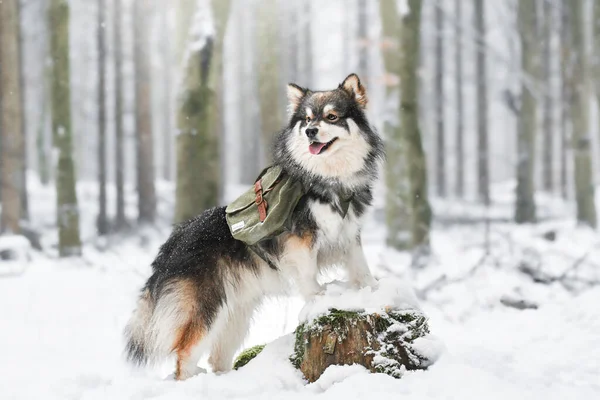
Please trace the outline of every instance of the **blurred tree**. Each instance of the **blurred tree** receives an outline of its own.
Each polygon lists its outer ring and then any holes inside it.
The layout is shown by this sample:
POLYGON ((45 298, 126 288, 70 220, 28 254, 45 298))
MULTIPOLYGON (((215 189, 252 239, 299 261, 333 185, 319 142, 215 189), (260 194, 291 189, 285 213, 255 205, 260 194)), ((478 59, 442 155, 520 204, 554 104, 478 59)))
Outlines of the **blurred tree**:
POLYGON ((426 162, 419 125, 418 74, 420 51, 420 24, 422 4, 421 0, 408 0, 408 9, 402 18, 401 29, 401 46, 400 77, 401 87, 399 115, 409 177, 411 224, 411 244, 416 256, 413 260, 419 261, 421 255, 427 254, 430 249, 429 234, 431 225, 432 213, 429 205, 426 162))
POLYGON ((125 207, 124 184, 124 123, 123 118, 124 114, 123 105, 123 59, 121 19, 122 15, 122 0, 114 0, 113 30, 114 52, 114 58, 115 100, 114 104, 115 108, 115 174, 116 196, 116 212, 114 229, 118 231, 123 229, 126 225, 125 207))
POLYGON ((369 48, 368 25, 368 7, 367 0, 358 0, 357 9, 357 26, 358 30, 357 34, 358 38, 358 73, 364 83, 369 81, 369 54, 368 50, 369 48))
POLYGON ((22 112, 21 123, 21 127, 23 140, 21 170, 21 192, 20 196, 21 200, 21 220, 26 221, 29 219, 29 200, 27 186, 27 143, 26 138, 27 126, 27 119, 25 118, 26 100, 24 50, 25 46, 25 39, 23 31, 22 16, 23 0, 18 0, 18 26, 19 44, 18 48, 19 54, 19 58, 20 78, 19 83, 21 95, 21 108, 22 112))
POLYGON ((156 210, 156 197, 154 179, 154 151, 151 114, 151 88, 149 42, 150 4, 147 0, 135 0, 134 22, 135 60, 135 82, 136 116, 137 176, 138 206, 138 222, 143 223, 154 223, 156 210))
POLYGON ((463 83, 463 62, 462 58, 463 48, 462 42, 463 38, 462 25, 462 8, 463 0, 455 0, 456 22, 455 29, 455 75, 456 97, 456 136, 457 156, 456 179, 456 193, 459 198, 463 198, 465 194, 464 161, 465 157, 464 150, 464 120, 463 83))
POLYGON ((402 133, 397 113, 393 108, 397 107, 399 95, 399 78, 401 62, 400 44, 401 36, 401 27, 400 18, 396 6, 396 0, 380 0, 380 16, 382 23, 382 51, 386 72, 386 109, 384 131, 387 161, 385 165, 386 198, 385 207, 386 214, 387 236, 386 241, 389 246, 399 250, 410 248, 410 198, 407 168, 403 148, 402 133))
POLYGON ((302 31, 304 34, 304 41, 303 45, 304 49, 303 58, 304 63, 302 84, 307 87, 312 87, 313 83, 313 47, 312 45, 313 21, 312 17, 313 13, 311 6, 313 0, 304 0, 303 9, 301 14, 304 21, 304 25, 302 31))
POLYGON ((281 65, 279 52, 281 47, 279 41, 280 35, 277 16, 279 15, 278 0, 262 0, 257 3, 258 11, 256 38, 258 45, 258 60, 260 60, 260 68, 258 68, 258 86, 260 106, 260 113, 263 153, 265 157, 264 163, 270 163, 272 156, 271 148, 274 136, 283 126, 282 114, 283 115, 279 94, 281 80, 280 75, 281 65))
POLYGON ((571 100, 570 87, 571 85, 570 80, 572 75, 570 57, 571 52, 570 43, 569 8, 567 2, 571 0, 562 0, 560 3, 560 32, 559 37, 560 45, 560 78, 561 82, 560 129, 560 192, 563 199, 567 199, 568 195, 568 168, 567 163, 568 141, 570 122, 570 104, 571 100))
POLYGON ((445 143, 444 120, 444 38, 444 17, 440 1, 435 6, 435 30, 436 34, 435 39, 435 90, 434 101, 436 128, 436 182, 437 194, 441 197, 445 197, 447 193, 445 173, 446 173, 446 154, 445 143))
POLYGON ((21 83, 19 16, 19 6, 17 0, 2 0, 0 4, 0 64, 0 125, 1 141, 0 152, 0 178, 2 209, 0 221, 0 232, 6 232, 19 233, 22 214, 22 193, 24 182, 24 176, 23 171, 25 139, 23 129, 23 117, 21 83))
POLYGON ((554 107, 553 103, 552 82, 552 67, 553 63, 551 43, 552 36, 553 16, 553 4, 549 1, 543 1, 543 17, 542 34, 540 40, 543 46, 543 63, 542 79, 544 87, 543 94, 543 115, 542 130, 543 134, 542 141, 542 183, 544 191, 551 192, 554 190, 553 172, 554 130, 553 111, 554 107))
POLYGON ((161 136, 163 140, 161 152, 163 155, 163 161, 162 176, 164 180, 172 180, 172 143, 173 135, 171 123, 172 113, 171 101, 172 103, 171 84, 172 77, 171 70, 172 60, 171 47, 170 22, 169 13, 172 3, 165 1, 158 0, 156 3, 160 4, 162 37, 160 45, 161 51, 163 91, 162 106, 163 120, 161 136))
POLYGON ((97 233, 100 235, 107 235, 109 228, 107 215, 106 184, 106 109, 105 96, 106 68, 105 64, 106 54, 105 34, 104 25, 106 21, 106 0, 98 0, 97 3, 98 8, 97 13, 97 30, 98 64, 98 119, 99 133, 98 144, 98 158, 99 212, 96 223, 97 233))
POLYGON ((537 28, 536 1, 532 0, 518 1, 518 25, 521 48, 521 65, 524 76, 521 80, 521 103, 519 112, 517 148, 517 177, 515 219, 516 223, 530 223, 536 221, 536 211, 534 195, 535 190, 534 183, 535 147, 536 127, 536 79, 539 75, 539 56, 537 48, 536 33, 537 28))
POLYGON ((81 254, 81 244, 79 232, 79 211, 77 202, 75 173, 73 158, 71 120, 69 46, 69 0, 51 0, 49 5, 50 53, 52 62, 51 73, 51 101, 53 142, 58 154, 58 161, 56 177, 57 193, 57 221, 59 233, 59 253, 60 257, 76 256, 81 254))
POLYGON ((575 192, 577 208, 577 216, 578 222, 595 228, 597 223, 595 204, 595 190, 593 178, 591 155, 592 151, 589 123, 590 89, 591 84, 587 51, 585 29, 584 6, 581 1, 570 1, 571 29, 571 38, 573 53, 571 57, 572 67, 572 94, 571 111, 573 127, 572 143, 574 154, 574 170, 575 192))
MULTIPOLYGON (((202 27, 194 27, 189 45, 177 119, 179 131, 177 138, 177 171, 175 221, 180 222, 190 218, 218 203, 220 174, 219 167, 219 120, 217 91, 221 85, 222 71, 223 41, 231 3, 229 0, 212 0, 215 31, 214 36, 202 37, 202 27)), ((193 24, 204 23, 203 10, 198 9, 193 24)))
POLYGON ((477 100, 476 107, 477 129, 477 186, 479 199, 486 205, 490 205, 490 180, 489 171, 488 116, 487 79, 486 56, 486 29, 484 3, 483 0, 474 0, 475 16, 475 29, 478 39, 476 61, 476 84, 477 100))

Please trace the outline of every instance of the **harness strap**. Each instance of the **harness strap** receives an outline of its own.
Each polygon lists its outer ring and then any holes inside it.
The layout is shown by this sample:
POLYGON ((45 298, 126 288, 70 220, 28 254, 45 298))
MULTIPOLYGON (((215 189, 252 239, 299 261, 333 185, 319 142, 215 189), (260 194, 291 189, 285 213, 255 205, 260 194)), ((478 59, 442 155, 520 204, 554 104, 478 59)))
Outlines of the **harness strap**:
POLYGON ((255 182, 254 187, 254 191, 256 195, 255 202, 258 208, 259 214, 259 219, 261 223, 265 221, 267 214, 267 207, 268 205, 266 201, 263 196, 263 190, 261 182, 262 180, 260 179, 255 182))

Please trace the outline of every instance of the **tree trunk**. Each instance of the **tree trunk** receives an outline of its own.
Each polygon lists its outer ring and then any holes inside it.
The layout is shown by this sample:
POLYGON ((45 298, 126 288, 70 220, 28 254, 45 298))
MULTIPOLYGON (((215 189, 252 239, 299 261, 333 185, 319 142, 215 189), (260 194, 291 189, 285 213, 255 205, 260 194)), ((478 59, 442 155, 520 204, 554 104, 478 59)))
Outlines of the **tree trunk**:
POLYGON ((464 198, 465 194, 464 161, 465 159, 464 146, 464 120, 463 85, 463 68, 462 51, 463 47, 462 40, 462 4, 463 0, 455 0, 456 17, 455 50, 455 67, 456 103, 456 136, 457 156, 456 179, 456 193, 458 198, 464 198))
POLYGON ((521 63, 523 74, 521 94, 521 106, 519 115, 517 149, 517 183, 516 192, 515 223, 531 223, 536 221, 536 210, 534 196, 534 178, 536 123, 536 102, 535 93, 536 89, 535 80, 538 76, 539 60, 537 52, 536 33, 537 24, 536 7, 536 2, 532 0, 518 2, 518 23, 521 46, 521 63))
POLYGON ((265 155, 264 164, 270 163, 272 158, 271 148, 275 134, 283 127, 281 104, 279 96, 280 75, 279 42, 279 28, 277 16, 279 9, 277 0, 263 0, 258 3, 258 22, 256 40, 258 42, 260 66, 258 70, 258 84, 260 107, 260 113, 263 155, 265 155))
POLYGON ((382 23, 382 51, 386 72, 386 108, 384 130, 384 136, 386 143, 386 154, 387 160, 385 164, 386 200, 385 204, 387 233, 387 245, 398 250, 404 250, 410 248, 410 197, 408 187, 408 176, 403 149, 402 134, 398 117, 396 111, 399 94, 399 80, 401 57, 400 50, 401 28, 395 0, 380 0, 380 15, 382 23))
POLYGON ((69 4, 67 0, 51 0, 49 7, 49 19, 52 67, 52 97, 51 95, 53 141, 58 153, 58 161, 56 177, 57 193, 57 222, 59 233, 59 253, 60 257, 76 256, 81 254, 81 244, 79 232, 79 213, 77 201, 75 172, 73 159, 70 100, 69 31, 69 4))
MULTIPOLYGON (((216 30, 215 36, 207 38, 205 45, 200 49, 192 46, 199 38, 192 36, 191 40, 178 112, 178 122, 179 134, 177 138, 177 176, 175 222, 182 222, 217 204, 219 191, 219 149, 217 99, 216 89, 222 77, 223 40, 230 7, 230 1, 216 1, 212 2, 216 30)), ((193 29, 194 33, 202 30, 193 29)))
POLYGON ((552 19, 553 5, 548 1, 543 2, 543 30, 541 42, 543 43, 543 80, 544 84, 543 101, 543 129, 542 152, 543 156, 542 169, 542 181, 544 190, 551 193, 554 189, 553 170, 554 156, 553 158, 554 140, 553 101, 551 68, 552 64, 552 52, 551 47, 552 27, 553 17, 552 19))
POLYGON ((487 79, 486 56, 486 31, 484 5, 483 0, 475 0, 475 30, 479 39, 478 48, 476 58, 476 77, 477 107, 476 115, 477 117, 477 186, 479 199, 486 205, 490 205, 490 184, 489 167, 488 118, 487 79))
POLYGON ((99 128, 98 149, 98 159, 99 213, 97 219, 97 231, 99 235, 107 235, 109 228, 107 215, 106 182, 106 116, 105 89, 106 74, 105 61, 106 55, 105 34, 104 25, 106 21, 106 7, 105 0, 98 0, 97 4, 98 6, 97 36, 98 54, 98 71, 99 75, 98 86, 98 124, 99 128))
POLYGON ((126 226, 124 184, 124 132, 123 109, 123 63, 121 17, 122 13, 122 0, 114 0, 114 14, 113 18, 114 42, 114 53, 115 71, 114 75, 115 83, 115 168, 116 202, 116 220, 114 225, 116 230, 121 230, 126 226))
POLYGON ((19 233, 22 210, 23 171, 24 155, 23 113, 22 104, 20 55, 19 44, 19 6, 17 0, 5 0, 0 2, 0 61, 1 65, 0 74, 0 132, 1 136, 0 157, 0 178, 2 209, 2 214, 0 220, 0 232, 6 232, 19 233))
POLYGON ((444 130, 444 76, 443 71, 444 55, 443 46, 444 44, 443 11, 439 2, 435 7, 435 29, 436 33, 435 44, 435 96, 434 100, 435 104, 436 138, 436 184, 438 196, 445 197, 447 193, 445 176, 446 170, 445 135, 444 130))
POLYGON ((154 223, 156 210, 156 198, 154 182, 154 165, 153 142, 151 112, 151 88, 149 42, 149 22, 150 6, 148 0, 135 0, 134 26, 135 54, 135 82, 136 116, 137 172, 138 209, 138 222, 143 223, 154 223))
POLYGON ((369 70, 369 57, 368 53, 369 43, 367 26, 368 28, 368 19, 367 0, 358 0, 357 11, 358 11, 357 18, 358 16, 357 22, 358 32, 357 32, 359 48, 358 49, 358 72, 363 83, 368 82, 369 70))
POLYGON ((570 69, 571 64, 570 59, 571 50, 570 45, 569 8, 567 4, 567 0, 562 0, 560 3, 561 20, 560 25, 560 65, 561 87, 561 99, 560 116, 561 120, 560 127, 561 144, 560 149, 560 192, 563 199, 568 199, 568 173, 567 159, 569 130, 571 119, 569 112, 571 94, 569 89, 571 85, 570 81, 572 73, 570 69))
POLYGON ((21 119, 21 128, 23 141, 22 152, 21 175, 21 192, 20 196, 21 202, 21 220, 25 221, 29 221, 29 202, 27 186, 27 162, 28 158, 27 143, 27 126, 26 128, 27 121, 25 117, 26 104, 27 104, 25 84, 25 73, 24 52, 25 40, 23 32, 23 26, 21 22, 23 4, 21 0, 18 0, 18 15, 17 19, 19 28, 18 30, 19 44, 18 48, 19 58, 20 77, 19 82, 20 91, 22 116, 21 119))
POLYGON ((584 6, 579 0, 570 2, 572 20, 571 27, 571 34, 573 54, 571 58, 573 75, 572 76, 572 93, 571 112, 573 124, 573 132, 572 143, 574 154, 575 191, 577 208, 577 220, 581 223, 596 229, 597 219, 595 205, 595 190, 593 179, 591 156, 591 139, 589 129, 589 109, 590 87, 591 83, 588 64, 587 49, 584 31, 584 6))
POLYGON ((161 2, 161 10, 162 14, 161 18, 162 30, 161 48, 163 80, 163 97, 162 101, 163 111, 163 122, 161 135, 163 148, 162 146, 161 152, 163 155, 163 162, 162 177, 169 182, 172 178, 172 150, 173 135, 171 123, 172 104, 171 83, 172 78, 171 69, 172 58, 171 53, 171 37, 169 27, 169 9, 172 3, 166 2, 161 2))
POLYGON ((304 64, 303 73, 303 84, 307 87, 313 87, 313 55, 312 38, 313 28, 311 16, 314 14, 311 8, 311 2, 314 0, 304 0, 302 16, 305 22, 303 27, 304 39, 304 55, 303 60, 304 64))
POLYGON ((411 205, 410 203, 411 221, 411 245, 416 254, 429 252, 429 236, 432 214, 428 198, 428 190, 426 160, 419 125, 418 76, 418 70, 420 54, 420 24, 422 4, 420 0, 408 0, 408 12, 403 16, 401 27, 401 50, 400 73, 401 90, 400 99, 400 119, 403 141, 408 169, 411 205))
POLYGON ((301 324, 296 330, 294 353, 291 358, 293 364, 300 369, 309 382, 315 382, 330 365, 347 365, 360 364, 372 372, 384 373, 397 378, 401 377, 404 369, 408 370, 425 369, 435 361, 428 359, 412 346, 413 341, 430 333, 426 318, 417 311, 396 311, 390 310, 385 313, 368 314, 359 312, 330 309, 329 313, 312 321, 301 324))

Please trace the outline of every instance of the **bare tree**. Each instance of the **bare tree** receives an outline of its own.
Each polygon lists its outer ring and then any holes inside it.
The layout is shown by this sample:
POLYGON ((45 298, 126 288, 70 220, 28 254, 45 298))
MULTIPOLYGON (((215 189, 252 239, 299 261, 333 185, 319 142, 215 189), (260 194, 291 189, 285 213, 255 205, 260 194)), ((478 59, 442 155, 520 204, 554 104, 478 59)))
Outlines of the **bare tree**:
POLYGON ((584 7, 581 1, 570 1, 570 8, 572 20, 570 25, 573 54, 571 60, 573 64, 572 87, 572 93, 571 112, 573 124, 573 132, 572 143, 574 154, 575 191, 577 208, 577 218, 580 223, 596 228, 597 220, 595 205, 595 190, 593 179, 591 156, 591 139, 589 129, 590 76, 586 42, 585 28, 584 7))
POLYGON ((553 21, 552 14, 554 10, 550 1, 543 1, 543 28, 541 41, 543 45, 543 75, 542 77, 545 87, 543 99, 543 119, 542 128, 543 132, 542 149, 542 161, 543 189, 548 192, 552 192, 554 188, 553 171, 554 128, 553 113, 553 97, 551 89, 552 71, 552 60, 551 41, 553 21))
POLYGON ((444 43, 444 12, 441 7, 441 4, 437 3, 435 9, 435 28, 436 32, 435 43, 435 92, 434 101, 436 128, 436 182, 437 194, 441 197, 445 197, 447 193, 445 176, 446 170, 445 131, 444 133, 444 74, 443 70, 444 60, 444 53, 443 49, 444 43))
POLYGON ((171 48, 171 40, 169 26, 169 9, 173 3, 165 2, 161 2, 161 13, 162 35, 161 42, 162 78, 163 86, 162 90, 163 94, 162 104, 163 108, 163 120, 161 136, 162 138, 162 147, 161 152, 163 155, 163 163, 162 176, 164 180, 172 180, 172 146, 171 115, 172 111, 171 104, 171 63, 172 59, 171 48))
POLYGON ((463 38, 462 25, 462 0, 455 0, 456 19, 455 34, 455 69, 456 101, 456 135, 457 157, 456 180, 456 193, 459 198, 463 198, 465 194, 464 161, 465 157, 464 147, 464 114, 463 91, 463 75, 462 42, 463 38))
POLYGON ((539 59, 537 52, 536 32, 538 19, 536 12, 536 2, 532 0, 518 2, 518 25, 521 48, 521 66, 526 79, 522 79, 521 104, 519 115, 517 149, 517 178, 515 216, 515 223, 530 223, 536 221, 536 209, 534 195, 535 191, 534 182, 536 119, 537 106, 535 95, 536 86, 534 80, 538 77, 539 59))
POLYGON ((263 0, 257 3, 258 11, 256 39, 258 44, 260 65, 258 72, 258 89, 259 93, 262 140, 262 145, 265 162, 269 163, 271 159, 271 148, 274 136, 281 128, 283 123, 282 117, 283 113, 279 96, 281 63, 279 57, 279 28, 277 16, 279 11, 277 0, 263 0))
POLYGON ((114 42, 114 65, 115 71, 114 75, 115 83, 115 166, 116 202, 116 213, 115 230, 122 230, 126 224, 125 208, 124 189, 124 132, 123 109, 123 60, 121 18, 122 12, 122 0, 114 0, 114 14, 113 18, 114 42))
POLYGON ((568 177, 567 154, 569 146, 568 142, 570 122, 570 114, 569 110, 571 99, 570 88, 571 84, 570 80, 572 75, 570 57, 571 52, 570 43, 570 27, 569 8, 566 0, 561 0, 560 5, 560 71, 561 83, 560 132, 560 191, 562 198, 567 199, 568 195, 568 177))
POLYGON ((0 231, 5 232, 20 233, 20 220, 22 216, 22 203, 24 150, 23 117, 21 83, 19 16, 19 6, 17 0, 0 1, 0 60, 1 64, 0 73, 0 131, 1 135, 0 158, 0 178, 2 209, 2 214, 0 220, 0 231))
POLYGON ((486 30, 484 4, 483 0, 474 0, 475 12, 475 30, 482 43, 478 48, 476 58, 476 75, 477 109, 476 113, 477 119, 477 183, 479 199, 487 206, 490 202, 489 150, 488 137, 488 109, 487 86, 486 49, 486 30))
POLYGON ((408 0, 408 10, 402 18, 401 37, 401 49, 400 76, 401 88, 399 114, 408 170, 411 205, 411 243, 416 255, 429 253, 429 236, 432 214, 428 198, 428 191, 426 162, 419 125, 418 112, 419 108, 418 93, 418 72, 420 53, 420 24, 422 4, 421 0, 408 0))
POLYGON ((138 219, 140 223, 154 223, 156 210, 156 198, 154 180, 154 163, 151 112, 151 86, 148 23, 149 25, 150 2, 143 0, 135 0, 134 25, 135 55, 135 82, 136 116, 137 174, 138 208, 138 219))
POLYGON ((106 4, 105 0, 98 0, 97 3, 98 8, 97 13, 97 35, 98 57, 98 72, 99 76, 98 83, 98 124, 99 128, 98 147, 98 159, 99 213, 97 219, 97 231, 99 235, 107 235, 109 228, 107 215, 106 180, 106 107, 105 98, 106 66, 105 64, 106 54, 105 33, 104 26, 106 18, 106 4))
POLYGON ((357 32, 359 48, 358 49, 358 72, 364 82, 368 82, 369 70, 369 62, 368 47, 369 43, 368 38, 368 15, 367 0, 358 0, 357 15, 357 22, 358 32, 357 32))
POLYGON ((79 232, 79 211, 77 201, 75 172, 72 152, 71 105, 69 51, 69 5, 68 0, 51 0, 49 6, 49 19, 52 67, 51 72, 52 89, 51 93, 53 141, 58 153, 58 161, 56 177, 57 193, 57 221, 59 233, 59 253, 60 257, 76 256, 81 254, 81 244, 79 232))
MULTIPOLYGON (((177 167, 175 221, 180 222, 195 216, 205 209, 218 204, 219 188, 219 134, 218 91, 221 87, 222 73, 223 42, 226 25, 229 16, 230 0, 212 0, 215 30, 214 36, 209 36, 204 38, 192 36, 188 52, 185 73, 185 78, 181 92, 178 112, 177 167), (198 41, 205 44, 201 47, 197 45, 198 41)), ((202 10, 198 10, 195 23, 202 23, 202 10)), ((192 29, 195 35, 199 35, 200 29, 192 29)))
POLYGON ((407 166, 404 161, 405 157, 401 130, 397 113, 392 111, 393 107, 397 107, 399 96, 399 79, 401 60, 400 46, 401 36, 400 18, 396 6, 396 0, 380 0, 380 16, 382 23, 382 51, 386 72, 386 109, 384 131, 387 161, 385 165, 386 198, 385 207, 386 214, 387 236, 386 241, 388 245, 401 251, 410 247, 410 201, 407 166))

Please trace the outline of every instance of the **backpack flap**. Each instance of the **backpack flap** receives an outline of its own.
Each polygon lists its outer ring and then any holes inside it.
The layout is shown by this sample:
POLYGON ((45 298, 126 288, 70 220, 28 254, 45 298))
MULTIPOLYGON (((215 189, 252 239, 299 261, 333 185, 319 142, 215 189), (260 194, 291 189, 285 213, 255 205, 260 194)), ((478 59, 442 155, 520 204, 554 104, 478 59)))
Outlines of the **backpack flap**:
POLYGON ((277 235, 285 230, 285 226, 303 193, 301 184, 290 179, 284 174, 280 167, 275 166, 268 168, 261 173, 255 185, 230 204, 226 209, 227 222, 233 237, 249 245, 253 245, 263 239, 277 235))

